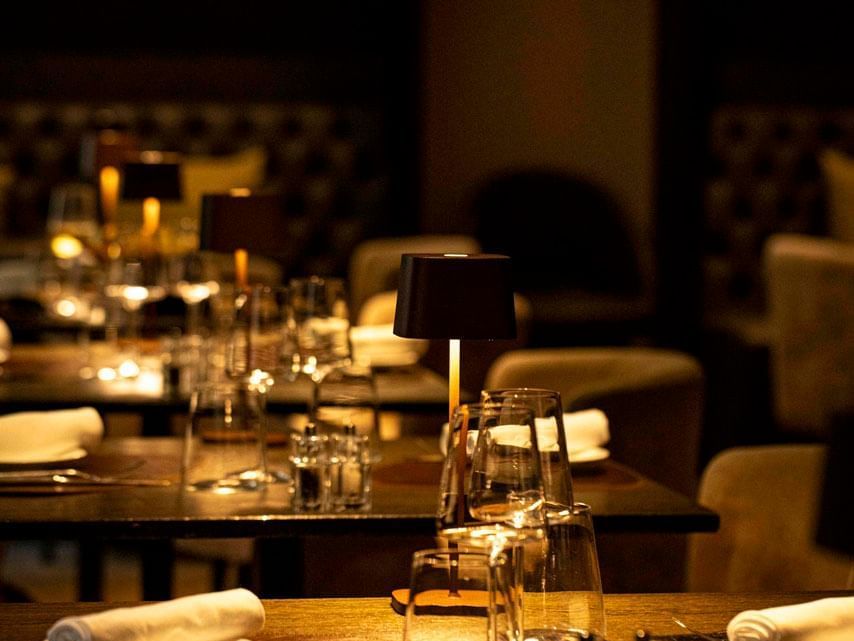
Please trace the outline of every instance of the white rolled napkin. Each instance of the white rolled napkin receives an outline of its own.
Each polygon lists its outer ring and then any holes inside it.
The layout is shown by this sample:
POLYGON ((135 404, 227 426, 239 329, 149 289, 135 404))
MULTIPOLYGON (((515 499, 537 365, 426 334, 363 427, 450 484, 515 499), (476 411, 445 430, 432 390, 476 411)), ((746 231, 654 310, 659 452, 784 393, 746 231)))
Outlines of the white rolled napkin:
POLYGON ((239 588, 226 591, 188 596, 160 603, 114 609, 94 614, 75 617, 66 617, 56 622, 47 633, 47 641, 232 641, 255 634, 263 628, 265 617, 263 605, 253 593, 245 589, 239 588))
POLYGON ((89 406, 75 409, 15 413, 0 417, 0 463, 9 464, 23 464, 67 460, 82 456, 100 442, 104 429, 103 421, 97 411, 89 406))
POLYGON ((778 607, 761 610, 752 610, 741 612, 732 619, 726 628, 729 641, 819 641, 823 639, 840 638, 854 639, 854 597, 834 597, 795 605, 778 607))
POLYGON ((0 319, 0 365, 8 359, 11 352, 12 342, 12 337, 10 329, 7 323, 2 319, 0 319))
MULTIPOLYGON (((610 440, 608 417, 600 410, 596 408, 563 414, 563 419, 568 451, 570 458, 575 454, 602 447, 610 440)), ((538 446, 541 451, 557 451, 558 447, 556 426, 554 418, 536 418, 538 446)), ((528 428, 523 426, 508 426, 498 427, 498 433, 492 432, 505 444, 515 444, 523 447, 530 436, 528 428)), ((476 443, 477 431, 473 430, 468 432, 467 451, 470 457, 476 443)), ((448 426, 444 423, 440 444, 441 451, 446 455, 448 426)))

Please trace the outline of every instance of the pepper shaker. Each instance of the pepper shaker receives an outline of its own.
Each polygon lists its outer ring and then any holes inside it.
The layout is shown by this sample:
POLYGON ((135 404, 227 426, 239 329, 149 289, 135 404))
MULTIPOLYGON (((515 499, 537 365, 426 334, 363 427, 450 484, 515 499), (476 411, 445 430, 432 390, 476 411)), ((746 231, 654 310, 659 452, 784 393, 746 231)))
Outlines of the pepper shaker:
POLYGON ((298 511, 316 511, 323 510, 326 506, 328 467, 325 438, 318 434, 314 423, 308 423, 303 433, 294 443, 294 449, 291 459, 293 465, 294 487, 294 509, 298 511))

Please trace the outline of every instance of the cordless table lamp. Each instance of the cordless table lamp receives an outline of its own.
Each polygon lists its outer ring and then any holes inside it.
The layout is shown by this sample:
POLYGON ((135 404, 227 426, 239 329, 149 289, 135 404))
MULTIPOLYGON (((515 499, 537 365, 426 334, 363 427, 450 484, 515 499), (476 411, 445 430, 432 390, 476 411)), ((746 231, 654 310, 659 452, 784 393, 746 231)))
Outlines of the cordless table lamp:
MULTIPOLYGON (((512 339, 517 335, 510 258, 502 255, 482 254, 402 254, 393 333, 404 338, 449 340, 449 433, 454 411, 459 404, 460 392, 460 340, 512 339)), ((436 607, 452 615, 455 606, 472 605, 460 600, 453 575, 447 598, 437 596, 436 607)), ((456 464, 458 470, 466 470, 466 423, 463 422, 456 464)), ((392 608, 401 613, 408 598, 408 592, 404 590, 392 593, 392 608)), ((464 473, 458 473, 457 477, 459 497, 464 495, 464 473)), ((464 513, 457 513, 458 526, 463 527, 464 513)))
POLYGON ((516 337, 516 326, 510 257, 490 254, 402 254, 399 284, 394 323, 394 334, 407 338, 430 339, 445 339, 449 341, 449 421, 459 402, 460 340, 511 339, 516 337))
POLYGON ((141 248, 145 252, 155 250, 155 241, 160 225, 161 201, 176 201, 182 198, 180 167, 175 154, 164 154, 160 152, 142 152, 139 162, 126 162, 122 168, 121 185, 121 196, 123 200, 142 200, 143 220, 140 236, 141 248))

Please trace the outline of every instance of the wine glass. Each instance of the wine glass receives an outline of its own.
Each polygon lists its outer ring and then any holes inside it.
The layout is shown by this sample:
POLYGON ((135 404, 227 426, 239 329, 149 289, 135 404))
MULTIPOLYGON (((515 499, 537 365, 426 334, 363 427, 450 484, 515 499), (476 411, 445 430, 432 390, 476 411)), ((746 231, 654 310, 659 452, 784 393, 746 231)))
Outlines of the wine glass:
POLYGON ((51 249, 54 255, 61 259, 73 258, 81 255, 86 249, 95 246, 99 233, 99 224, 97 214, 97 201, 95 187, 86 183, 66 183, 54 187, 51 192, 46 227, 50 239, 51 249))
POLYGON ((234 315, 226 345, 225 362, 225 372, 229 379, 243 382, 259 393, 264 412, 261 426, 264 460, 262 468, 242 470, 241 476, 261 478, 267 482, 290 482, 290 474, 284 469, 271 469, 267 464, 268 427, 266 409, 267 394, 284 370, 283 353, 288 315, 287 288, 264 285, 256 285, 246 290, 238 291, 234 299, 234 315))
POLYGON ((136 378, 141 370, 142 309, 145 305, 162 300, 166 295, 165 276, 162 271, 162 265, 156 256, 145 260, 139 259, 117 260, 113 262, 108 271, 108 283, 105 288, 105 296, 118 302, 124 314, 125 344, 128 350, 117 369, 118 376, 122 378, 136 378))
POLYGON ((306 374, 315 382, 319 381, 333 369, 350 364, 349 322, 345 282, 340 279, 313 276, 293 279, 289 283, 291 309, 293 314, 292 339, 293 352, 291 356, 293 374, 306 374))
POLYGON ((488 403, 522 405, 529 407, 534 414, 541 460, 541 466, 547 509, 549 513, 558 513, 568 510, 573 504, 572 482, 560 394, 553 390, 534 388, 507 388, 481 391, 481 402, 488 403))

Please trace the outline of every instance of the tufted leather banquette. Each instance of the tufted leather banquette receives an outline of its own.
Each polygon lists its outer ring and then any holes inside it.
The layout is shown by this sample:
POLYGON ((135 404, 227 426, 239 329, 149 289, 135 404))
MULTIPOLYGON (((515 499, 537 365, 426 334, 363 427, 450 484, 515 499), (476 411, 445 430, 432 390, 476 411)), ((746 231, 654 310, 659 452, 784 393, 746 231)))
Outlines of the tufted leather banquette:
POLYGON ((780 232, 818 234, 827 232, 825 193, 819 161, 820 152, 833 147, 854 156, 854 110, 750 105, 725 105, 712 115, 704 197, 703 263, 706 311, 713 313, 762 313, 765 305, 761 260, 764 243, 771 234, 780 232))
POLYGON ((305 273, 344 274, 351 249, 362 239, 392 227, 388 163, 384 151, 383 121, 378 112, 365 108, 323 104, 263 103, 236 104, 159 102, 154 103, 0 102, 0 165, 12 170, 13 179, 5 196, 5 208, 0 214, 0 234, 7 237, 38 235, 43 229, 51 187, 61 182, 81 177, 81 144, 87 135, 104 128, 123 129, 138 136, 142 148, 175 151, 186 154, 219 156, 258 146, 266 149, 267 163, 263 192, 281 193, 292 234, 282 240, 291 259, 284 267, 287 274, 305 273))

